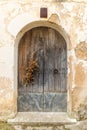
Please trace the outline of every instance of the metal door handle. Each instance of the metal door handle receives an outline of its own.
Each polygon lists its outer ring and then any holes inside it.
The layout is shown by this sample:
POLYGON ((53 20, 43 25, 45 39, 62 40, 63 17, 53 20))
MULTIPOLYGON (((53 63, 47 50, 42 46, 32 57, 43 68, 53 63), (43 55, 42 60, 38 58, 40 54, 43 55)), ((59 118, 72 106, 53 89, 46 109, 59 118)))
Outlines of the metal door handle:
POLYGON ((54 69, 53 73, 56 74, 58 74, 58 69, 54 69))

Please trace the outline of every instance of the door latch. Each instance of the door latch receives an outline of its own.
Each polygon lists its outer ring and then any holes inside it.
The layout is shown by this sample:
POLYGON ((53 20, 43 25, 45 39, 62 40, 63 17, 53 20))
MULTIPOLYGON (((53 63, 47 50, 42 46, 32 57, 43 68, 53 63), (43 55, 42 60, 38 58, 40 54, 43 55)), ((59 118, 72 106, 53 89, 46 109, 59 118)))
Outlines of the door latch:
POLYGON ((58 69, 54 69, 53 73, 56 74, 58 74, 58 69))

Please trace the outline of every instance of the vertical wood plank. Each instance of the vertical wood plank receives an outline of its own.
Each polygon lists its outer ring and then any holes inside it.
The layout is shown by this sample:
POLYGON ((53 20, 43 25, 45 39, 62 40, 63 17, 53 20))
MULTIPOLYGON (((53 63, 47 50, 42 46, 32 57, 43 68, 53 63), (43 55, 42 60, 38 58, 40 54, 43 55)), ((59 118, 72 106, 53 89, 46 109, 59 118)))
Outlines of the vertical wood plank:
POLYGON ((54 53, 54 58, 55 56, 54 61, 54 70, 55 68, 57 72, 55 73, 54 74, 54 84, 55 92, 59 92, 60 90, 60 79, 59 72, 59 68, 60 64, 59 66, 60 61, 59 63, 60 58, 59 55, 60 55, 58 47, 59 42, 58 41, 56 34, 56 32, 53 34, 55 34, 55 38, 54 49, 55 50, 54 53))
POLYGON ((66 63, 67 59, 66 54, 66 49, 64 45, 63 46, 61 54, 61 64, 62 62, 61 67, 61 82, 62 80, 61 85, 62 83, 61 88, 61 92, 66 92, 67 89, 65 83, 66 85, 66 81, 67 71, 67 61, 66 63))
MULTIPOLYGON (((32 31, 32 42, 31 40, 32 44, 32 47, 31 56, 33 53, 35 57, 36 54, 36 48, 35 48, 38 42, 37 39, 38 35, 36 31, 36 29, 35 29, 33 30, 32 31)), ((32 87, 32 91, 33 93, 38 91, 38 76, 35 72, 33 79, 34 78, 33 82, 31 83, 32 87)), ((38 59, 37 58, 36 56, 34 60, 38 59)))
POLYGON ((48 48, 49 44, 49 40, 48 37, 49 39, 48 34, 49 33, 48 28, 44 28, 44 32, 43 30, 44 36, 44 92, 48 92, 48 83, 49 69, 49 64, 48 66, 49 60, 49 56, 48 58, 49 52, 48 48))
MULTIPOLYGON (((26 65, 27 65, 30 59, 31 55, 31 47, 32 43, 31 45, 32 37, 32 31, 31 30, 29 31, 24 35, 26 35, 25 44, 25 51, 26 53, 25 57, 26 65)), ((27 92, 32 92, 32 85, 30 84, 28 84, 26 88, 26 92, 29 93, 27 92)))
POLYGON ((49 77, 48 81, 49 85, 49 92, 55 91, 54 90, 54 77, 53 73, 54 67, 54 39, 53 30, 49 28, 49 34, 48 32, 49 41, 48 50, 49 54, 48 52, 49 63, 48 61, 49 72, 48 73, 49 77))

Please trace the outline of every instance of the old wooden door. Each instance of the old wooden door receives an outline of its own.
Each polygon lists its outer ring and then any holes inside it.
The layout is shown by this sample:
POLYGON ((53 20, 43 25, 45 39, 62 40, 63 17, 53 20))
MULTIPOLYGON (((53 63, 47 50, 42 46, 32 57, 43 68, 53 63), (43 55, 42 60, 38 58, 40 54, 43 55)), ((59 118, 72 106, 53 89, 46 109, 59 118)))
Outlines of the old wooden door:
MULTIPOLYGON (((34 111, 53 112, 63 112, 67 111, 67 76, 67 50, 66 43, 63 37, 55 30, 51 28, 45 27, 37 27, 35 28, 34 28, 25 33, 25 34, 22 38, 19 44, 18 52, 18 111, 22 112, 23 111, 34 111), (34 60, 37 61, 38 66, 38 70, 33 74, 33 81, 32 81, 26 86, 24 83, 23 71, 25 71, 26 64, 28 64, 31 59, 32 55, 34 55, 34 60)), ((26 71, 25 74, 26 76, 26 71)))

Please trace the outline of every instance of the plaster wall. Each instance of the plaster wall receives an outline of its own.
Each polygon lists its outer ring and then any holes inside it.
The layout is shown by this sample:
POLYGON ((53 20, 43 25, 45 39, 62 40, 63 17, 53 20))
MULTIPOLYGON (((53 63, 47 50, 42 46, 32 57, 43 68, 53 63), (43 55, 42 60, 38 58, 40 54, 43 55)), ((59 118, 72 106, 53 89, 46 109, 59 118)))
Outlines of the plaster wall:
POLYGON ((68 73, 67 77, 68 81, 68 93, 69 91, 68 98, 68 108, 70 112, 74 112, 78 111, 80 104, 85 104, 85 101, 87 97, 87 2, 84 0, 64 0, 60 1, 56 0, 38 0, 38 2, 33 1, 29 0, 4 0, 6 1, 1 0, 0 3, 0 56, 0 119, 7 119, 11 117, 14 117, 17 112, 17 59, 17 50, 18 42, 25 32, 34 27, 41 25, 45 26, 49 26, 59 31, 65 39, 68 47, 67 53, 68 61, 68 73), (43 7, 47 7, 48 9, 48 17, 46 18, 40 18, 40 8, 43 7))

